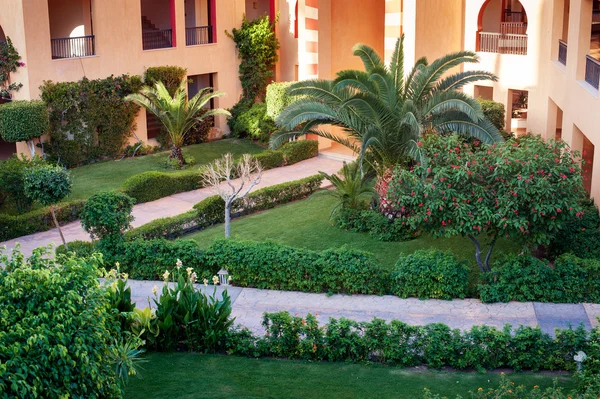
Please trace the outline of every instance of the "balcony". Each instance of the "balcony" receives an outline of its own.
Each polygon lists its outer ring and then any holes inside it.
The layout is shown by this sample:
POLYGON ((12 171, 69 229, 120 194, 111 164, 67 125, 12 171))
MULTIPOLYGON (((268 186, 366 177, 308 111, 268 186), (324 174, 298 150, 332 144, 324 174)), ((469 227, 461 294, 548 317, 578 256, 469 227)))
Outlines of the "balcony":
POLYGON ((567 60, 567 56, 568 44, 561 40, 559 40, 558 60, 559 63, 566 66, 567 60))
POLYGON ((483 52, 503 54, 527 55, 528 37, 526 34, 511 34, 491 32, 479 32, 479 46, 478 51, 483 52))
POLYGON ((86 57, 95 55, 95 38, 93 34, 88 36, 61 38, 55 38, 51 39, 51 45, 52 59, 62 59, 86 57))
POLYGON ((598 90, 600 85, 600 61, 597 60, 589 55, 587 55, 586 58, 585 81, 596 89, 598 90))
POLYGON ((186 28, 186 46, 204 45, 214 43, 213 36, 213 26, 202 26, 200 27, 196 27, 186 28))
POLYGON ((157 49, 168 48, 173 47, 172 33, 172 29, 165 29, 163 30, 148 30, 142 32, 142 36, 143 50, 152 50, 157 49))

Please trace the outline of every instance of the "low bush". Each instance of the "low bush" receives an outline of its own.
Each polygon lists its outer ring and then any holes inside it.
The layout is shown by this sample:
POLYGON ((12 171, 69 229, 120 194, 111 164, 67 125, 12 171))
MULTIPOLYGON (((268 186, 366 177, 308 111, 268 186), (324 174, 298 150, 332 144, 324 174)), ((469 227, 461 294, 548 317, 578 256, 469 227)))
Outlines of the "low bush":
POLYGON ((22 158, 16 155, 3 161, 0 161, 0 206, 6 206, 7 209, 14 209, 19 213, 29 212, 33 204, 33 200, 26 195, 24 186, 25 178, 25 173, 27 169, 45 165, 44 161, 38 157, 31 159, 22 158))
POLYGON ((39 100, 33 100, 31 101, 14 101, 4 104, 0 109, 0 136, 4 141, 14 143, 22 141, 30 142, 30 149, 34 149, 33 145, 30 141, 43 135, 49 130, 48 110, 46 104, 39 100))
MULTIPOLYGON (((49 207, 46 207, 22 214, 14 216, 0 213, 0 240, 4 241, 42 231, 46 231, 55 227, 49 207)), ((84 201, 74 201, 72 202, 60 203, 55 206, 55 214, 59 223, 66 223, 78 220, 84 205, 84 201)))
POLYGON ((310 250, 285 246, 270 242, 259 242, 228 240, 214 242, 206 252, 206 262, 214 268, 221 267, 227 269, 236 286, 308 292, 323 292, 357 294, 385 294, 387 274, 377 263, 371 254, 344 248, 319 252, 310 250))
POLYGON ((250 109, 254 103, 253 101, 246 98, 241 98, 232 108, 228 109, 231 115, 227 119, 227 123, 232 135, 236 137, 236 133, 235 126, 239 117, 244 113, 250 110, 250 109))
POLYGON ((417 297, 421 299, 442 299, 465 298, 468 292, 468 277, 469 271, 465 262, 460 263, 452 253, 432 249, 417 251, 410 255, 400 257, 397 262, 392 277, 392 293, 403 298, 412 297, 417 297))
POLYGON ((418 237, 418 233, 401 218, 397 218, 392 221, 376 210, 365 210, 344 208, 338 210, 335 215, 335 222, 336 226, 347 231, 358 232, 369 232, 370 236, 379 241, 390 242, 406 241, 414 239, 418 237))
POLYGON ((299 141, 294 141, 284 144, 280 149, 283 153, 285 159, 286 165, 289 165, 297 163, 301 161, 315 157, 318 155, 318 141, 314 140, 297 140, 299 141))
POLYGON ((135 199, 137 203, 148 202, 181 192, 192 191, 202 187, 199 171, 189 171, 170 173, 154 171, 148 171, 133 176, 127 179, 121 187, 121 191, 135 199))
POLYGON ((177 66, 159 66, 155 67, 151 67, 147 68, 144 74, 144 83, 147 85, 152 86, 161 81, 164 85, 172 97, 187 73, 187 69, 177 66))
POLYGON ((259 161, 263 169, 273 169, 279 167, 284 166, 285 162, 283 152, 276 150, 267 150, 260 153, 252 156, 259 161))
POLYGON ((583 210, 581 216, 573 218, 571 222, 566 224, 560 231, 556 233, 549 247, 550 256, 555 257, 559 256, 564 253, 570 252, 579 257, 584 258, 600 258, 600 215, 597 207, 592 200, 583 200, 583 210))
POLYGON ((256 103, 250 108, 242 112, 237 118, 233 126, 232 133, 237 137, 245 137, 247 136, 253 139, 265 142, 268 141, 271 135, 277 128, 273 119, 267 116, 267 105, 264 103, 256 103))
POLYGON ((64 245, 57 246, 55 253, 58 255, 65 255, 70 252, 74 253, 77 257, 84 258, 91 256, 94 254, 99 252, 94 243, 89 241, 83 241, 77 240, 68 243, 68 251, 64 245))
POLYGON ((174 239, 196 229, 199 224, 199 215, 197 211, 193 210, 176 216, 156 219, 139 227, 132 229, 125 233, 126 240, 143 239, 147 240, 157 238, 174 239))

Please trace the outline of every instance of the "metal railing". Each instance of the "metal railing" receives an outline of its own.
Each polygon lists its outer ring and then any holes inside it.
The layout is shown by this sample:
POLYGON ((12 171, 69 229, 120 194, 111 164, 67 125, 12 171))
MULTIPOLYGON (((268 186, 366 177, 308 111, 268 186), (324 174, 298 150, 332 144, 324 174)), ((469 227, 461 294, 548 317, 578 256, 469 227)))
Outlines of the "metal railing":
POLYGON ((567 43, 561 40, 559 40, 558 58, 558 62, 566 66, 567 60, 567 52, 568 48, 567 43))
POLYGON ((202 26, 200 27, 196 27, 186 28, 186 45, 189 46, 208 44, 213 43, 213 26, 202 26))
POLYGON ((167 29, 165 30, 150 30, 142 32, 142 36, 143 50, 148 50, 166 48, 172 47, 172 29, 167 29))
POLYGON ((91 56, 95 55, 95 39, 93 35, 69 38, 55 38, 51 39, 51 45, 52 59, 58 59, 75 58, 91 56))
POLYGON ((479 32, 479 47, 478 51, 503 54, 527 55, 528 36, 523 34, 507 34, 491 32, 479 32))
POLYGON ((594 87, 594 88, 599 89, 600 81, 600 61, 597 60, 589 55, 587 55, 586 58, 585 81, 594 87))
POLYGON ((502 22, 501 25, 500 33, 505 34, 518 34, 525 35, 527 32, 527 23, 521 22, 502 22))

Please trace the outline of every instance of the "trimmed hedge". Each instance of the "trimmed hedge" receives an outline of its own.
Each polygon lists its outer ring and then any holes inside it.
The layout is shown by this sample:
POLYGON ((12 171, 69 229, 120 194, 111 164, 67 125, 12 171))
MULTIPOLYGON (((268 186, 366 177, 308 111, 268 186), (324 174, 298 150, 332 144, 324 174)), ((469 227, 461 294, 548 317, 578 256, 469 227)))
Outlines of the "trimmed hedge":
MULTIPOLYGON (((193 230, 199 230, 224 222, 224 201, 218 196, 211 196, 196 204, 193 211, 172 217, 158 219, 137 228, 133 229, 126 233, 127 239, 141 239, 164 238, 173 239, 193 230)), ((280 184, 264 188, 251 193, 247 197, 236 202, 232 207, 232 215, 235 217, 273 208, 277 205, 305 198, 310 195, 320 187, 322 180, 321 175, 315 175, 299 180, 280 184)))
MULTIPOLYGON (((42 231, 46 231, 55 228, 49 208, 46 207, 22 214, 14 216, 0 213, 0 241, 4 241, 42 231)), ((84 201, 74 201, 57 204, 55 212, 57 219, 61 224, 71 222, 79 219, 81 213, 84 205, 84 201)))
POLYGON ((0 109, 0 135, 4 141, 13 143, 23 141, 28 141, 32 139, 40 137, 48 131, 49 127, 48 111, 45 103, 39 100, 34 100, 30 101, 15 101, 4 104, 0 109))
POLYGON ((276 120, 284 109, 293 103, 294 99, 294 96, 290 96, 287 91, 289 87, 296 82, 273 82, 267 86, 266 93, 267 116, 269 116, 272 120, 276 120))
POLYGON ((285 161, 283 152, 275 150, 267 150, 253 156, 257 160, 258 160, 264 169, 272 169, 283 166, 285 165, 285 161))
POLYGON ((422 299, 444 299, 465 298, 468 293, 468 278, 469 270, 464 262, 459 262, 453 254, 432 249, 430 250, 421 250, 407 256, 400 256, 396 264, 395 270, 392 274, 392 293, 402 298, 415 297, 422 299))
POLYGON ((312 292, 322 292, 356 294, 383 294, 387 292, 386 286, 388 274, 379 266, 371 254, 346 248, 325 251, 321 252, 281 245, 271 242, 260 242, 229 240, 218 240, 206 251, 206 262, 214 268, 222 267, 227 269, 236 286, 266 289, 312 292))
POLYGON ((284 144, 280 149, 283 153, 285 159, 286 165, 291 165, 310 158, 316 157, 318 154, 318 141, 314 140, 297 140, 299 141, 294 141, 284 144))

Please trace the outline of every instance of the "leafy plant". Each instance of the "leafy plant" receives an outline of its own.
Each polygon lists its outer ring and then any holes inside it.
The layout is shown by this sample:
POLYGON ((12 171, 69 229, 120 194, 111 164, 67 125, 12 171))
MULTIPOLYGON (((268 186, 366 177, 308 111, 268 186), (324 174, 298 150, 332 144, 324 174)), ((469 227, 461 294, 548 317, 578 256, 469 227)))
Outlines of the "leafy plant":
POLYGON ((84 230, 89 233, 92 239, 108 240, 113 244, 119 241, 123 234, 130 226, 134 218, 131 213, 136 200, 124 194, 116 191, 102 191, 90 197, 85 203, 81 217, 81 223, 84 230))
POLYGON ((268 141, 270 136, 277 128, 273 120, 266 115, 267 111, 267 105, 264 103, 255 103, 251 108, 241 113, 235 121, 232 132, 235 137, 243 137, 248 136, 253 139, 261 141, 268 141))
POLYGON ((21 57, 13 45, 10 37, 6 37, 6 42, 0 42, 0 98, 5 99, 11 99, 11 92, 16 92, 23 86, 22 83, 11 82, 10 77, 11 73, 16 72, 19 67, 23 67, 26 65, 22 62, 20 62, 21 57))
POLYGON ((339 209, 365 209, 373 195, 373 175, 369 174, 362 174, 358 163, 354 162, 349 164, 344 162, 342 169, 336 174, 330 175, 324 172, 318 172, 334 186, 334 190, 326 190, 319 192, 325 195, 332 196, 337 200, 331 214, 333 216, 339 209))
POLYGON ((48 113, 46 105, 41 100, 33 100, 31 101, 15 101, 5 104, 0 107, 0 135, 4 141, 13 143, 23 141, 27 142, 31 157, 35 157, 35 146, 33 140, 43 135, 48 131, 49 127, 48 113))
POLYGON ((125 99, 144 108, 156 116, 163 125, 169 135, 172 146, 170 158, 178 161, 180 167, 186 164, 181 148, 188 132, 200 121, 211 116, 222 115, 229 115, 228 111, 222 109, 206 110, 205 107, 211 99, 223 96, 223 92, 213 92, 212 88, 203 89, 187 102, 186 82, 182 81, 172 96, 162 82, 157 82, 153 87, 147 86, 142 87, 138 93, 128 95, 125 99))
POLYGON ((154 86, 156 83, 161 82, 165 85, 170 95, 173 96, 185 78, 187 73, 187 69, 177 66, 160 66, 156 67, 151 67, 147 68, 144 74, 144 83, 148 86, 154 86))
POLYGON ((268 85, 266 91, 266 98, 265 102, 267 106, 267 116, 274 120, 276 120, 284 109, 291 105, 296 98, 292 96, 288 93, 289 88, 293 85, 294 82, 273 82, 268 85))
POLYGON ((489 121, 495 126, 498 131, 503 132, 505 128, 506 119, 505 110, 504 104, 491 100, 487 100, 480 98, 477 99, 480 105, 485 118, 489 121))
POLYGON ((46 163, 39 157, 34 157, 31 159, 21 158, 17 155, 13 155, 12 157, 0 162, 0 196, 1 197, 0 205, 5 204, 15 208, 21 214, 29 211, 32 206, 33 200, 25 194, 25 173, 28 168, 44 165, 46 163))

